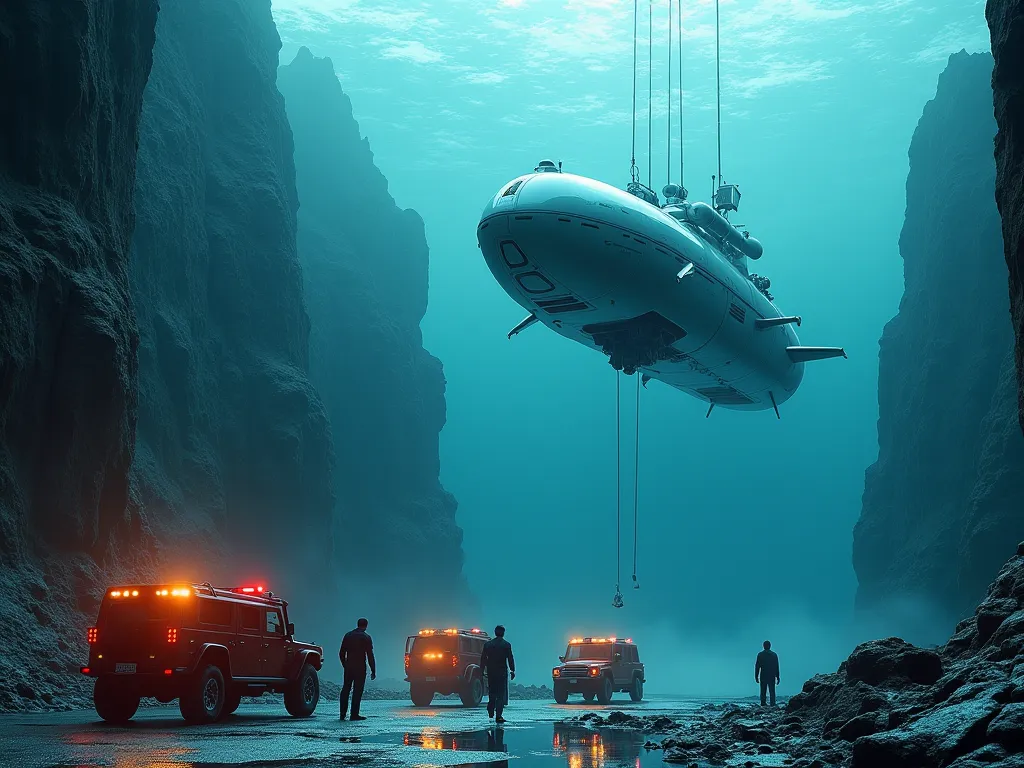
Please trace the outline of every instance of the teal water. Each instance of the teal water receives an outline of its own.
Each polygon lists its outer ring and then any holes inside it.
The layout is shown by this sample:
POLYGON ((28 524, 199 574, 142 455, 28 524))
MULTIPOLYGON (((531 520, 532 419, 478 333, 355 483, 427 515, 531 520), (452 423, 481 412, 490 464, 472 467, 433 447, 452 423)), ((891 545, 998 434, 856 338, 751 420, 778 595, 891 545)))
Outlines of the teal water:
MULTIPOLYGON (((649 690, 738 696, 754 692, 750 665, 766 637, 781 654, 784 695, 817 671, 834 669, 858 639, 907 629, 852 624, 851 532, 859 513, 864 471, 877 457, 877 341, 903 294, 899 252, 910 136, 951 52, 989 48, 983 3, 871 2, 852 0, 729 0, 721 4, 722 164, 726 180, 740 184, 743 196, 738 218, 766 247, 756 270, 770 277, 779 309, 803 316, 802 343, 845 346, 850 359, 810 364, 800 391, 775 415, 717 411, 706 420, 702 403, 655 383, 640 398, 637 574, 641 590, 630 590, 633 561, 633 380, 623 381, 622 537, 616 550, 615 378, 605 358, 537 327, 506 341, 524 313, 494 282, 475 247, 475 223, 483 206, 502 184, 550 156, 571 171, 624 187, 634 145, 641 178, 656 188, 678 179, 680 110, 676 93, 669 108, 668 2, 640 3, 638 93, 633 101, 633 4, 627 0, 274 0, 285 62, 304 44, 319 56, 330 56, 397 202, 421 212, 431 248, 430 305, 422 325, 426 345, 446 366, 448 421, 441 437, 443 483, 459 500, 468 579, 484 606, 481 626, 505 623, 520 660, 521 680, 543 683, 570 634, 631 634, 652 670, 649 690), (616 580, 624 584, 625 608, 610 607, 616 580)), ((716 170, 714 2, 683 3, 683 179, 693 199, 706 199, 716 170)), ((925 642, 948 635, 944 624, 914 639, 925 642)), ((672 82, 678 90, 678 57, 673 50, 672 82)))

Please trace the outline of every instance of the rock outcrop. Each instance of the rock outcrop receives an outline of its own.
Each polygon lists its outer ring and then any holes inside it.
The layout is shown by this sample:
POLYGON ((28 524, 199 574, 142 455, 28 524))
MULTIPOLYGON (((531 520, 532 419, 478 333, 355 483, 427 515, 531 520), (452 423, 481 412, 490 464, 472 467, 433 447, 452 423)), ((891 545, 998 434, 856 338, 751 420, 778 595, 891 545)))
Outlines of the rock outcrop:
POLYGON ((762 765, 761 756, 771 755, 771 765, 789 764, 793 768, 821 768, 847 766, 854 768, 1019 768, 1024 765, 1024 542, 1001 570, 972 617, 961 622, 947 644, 936 650, 918 648, 896 637, 860 644, 835 673, 815 676, 781 708, 730 704, 711 706, 679 723, 612 713, 605 720, 587 716, 588 720, 670 735, 655 746, 665 750, 664 761, 689 765, 744 765, 762 765))
POLYGON ((337 465, 338 527, 337 554, 347 572, 361 574, 364 586, 379 584, 395 612, 433 622, 449 615, 465 593, 462 571, 462 531, 455 523, 456 501, 439 483, 438 435, 446 420, 445 385, 441 362, 424 350, 419 324, 427 308, 428 252, 422 219, 413 211, 398 209, 352 114, 352 105, 342 90, 330 59, 316 58, 304 47, 292 63, 282 67, 279 80, 295 139, 295 158, 300 204, 298 241, 312 326, 310 376, 327 406, 333 428, 337 465))
POLYGON ((996 199, 1001 216, 1006 262, 1009 269, 1009 291, 1013 325, 1016 335, 1016 368, 1018 383, 1018 417, 1020 425, 1024 431, 1024 0, 988 0, 986 14, 991 33, 991 48, 995 62, 992 79, 995 113, 998 130, 995 147, 996 169, 996 199))
POLYGON ((137 412, 136 394, 138 333, 129 290, 128 253, 134 218, 134 191, 139 117, 151 61, 158 0, 111 4, 97 0, 12 0, 0 4, 0 391, 0 635, 0 709, 53 705, 78 662, 78 649, 69 645, 69 636, 85 630, 76 608, 95 610, 99 562, 111 572, 131 561, 144 527, 128 482, 137 412))
POLYGON ((309 327, 296 248, 296 196, 292 137, 276 82, 280 43, 268 0, 161 0, 152 74, 145 95, 139 153, 137 193, 138 218, 133 244, 131 285, 138 309, 140 382, 138 440, 133 471, 163 558, 163 576, 235 581, 256 576, 283 590, 290 584, 321 584, 331 556, 332 507, 330 430, 325 409, 307 377, 309 327))
POLYGON ((996 131, 991 105, 991 56, 963 52, 953 55, 938 84, 936 97, 927 104, 911 143, 906 216, 900 242, 905 274, 905 292, 897 315, 886 326, 880 342, 878 460, 866 472, 862 514, 854 533, 854 565, 859 580, 858 605, 868 609, 897 612, 901 621, 912 603, 924 604, 931 614, 954 621, 975 605, 992 578, 1001 547, 1024 536, 1024 443, 1017 420, 1017 382, 998 213, 993 201, 996 168, 992 158, 992 141, 996 131))

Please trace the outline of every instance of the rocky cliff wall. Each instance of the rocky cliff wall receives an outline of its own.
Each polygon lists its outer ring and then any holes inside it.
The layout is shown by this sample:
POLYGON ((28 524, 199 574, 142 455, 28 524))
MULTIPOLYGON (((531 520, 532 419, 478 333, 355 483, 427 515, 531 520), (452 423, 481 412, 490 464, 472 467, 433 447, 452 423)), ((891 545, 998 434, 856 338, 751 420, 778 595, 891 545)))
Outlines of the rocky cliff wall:
POLYGON ((995 64, 992 79, 995 113, 998 130, 995 149, 996 165, 996 199, 1001 216, 1006 262, 1009 269, 1010 304, 1013 326, 1016 336, 1016 370, 1018 382, 1018 419, 1024 431, 1024 0, 988 0, 986 14, 991 32, 991 43, 995 64))
POLYGON ((922 607, 935 618, 958 618, 980 599, 996 570, 1006 543, 1024 537, 1024 442, 1017 424, 1017 386, 999 217, 993 199, 996 171, 992 158, 992 141, 996 131, 991 104, 991 56, 962 52, 952 56, 939 81, 935 98, 927 104, 911 143, 906 216, 900 240, 906 289, 897 315, 886 325, 880 342, 878 460, 866 472, 862 514, 854 532, 854 564, 859 579, 858 606, 899 613, 893 621, 907 621, 912 606, 922 607))
POLYGON ((296 196, 292 137, 276 82, 280 43, 268 0, 161 0, 152 75, 146 91, 141 130, 131 281, 138 311, 140 381, 138 442, 133 472, 162 551, 164 577, 238 581, 256 577, 281 589, 322 583, 331 555, 332 510, 330 433, 326 410, 307 378, 309 327, 296 248, 296 196))
POLYGON ((352 114, 352 107, 336 76, 330 59, 316 58, 304 47, 290 64, 281 68, 280 81, 295 139, 295 156, 300 202, 298 239, 312 324, 310 374, 331 413, 337 459, 339 561, 350 576, 357 573, 387 593, 391 610, 433 622, 452 612, 455 596, 464 596, 462 532, 455 522, 456 501, 439 483, 438 435, 446 420, 445 385, 441 362, 424 350, 419 324, 427 308, 428 252, 422 219, 413 211, 397 207, 352 114))
POLYGON ((128 252, 134 217, 133 201, 139 116, 152 58, 157 0, 112 4, 95 0, 7 0, 0 4, 0 590, 0 710, 49 703, 81 660, 68 639, 85 631, 78 609, 94 611, 102 582, 99 565, 112 572, 133 560, 133 549, 145 536, 144 524, 128 487, 135 425, 138 333, 129 291, 128 252))

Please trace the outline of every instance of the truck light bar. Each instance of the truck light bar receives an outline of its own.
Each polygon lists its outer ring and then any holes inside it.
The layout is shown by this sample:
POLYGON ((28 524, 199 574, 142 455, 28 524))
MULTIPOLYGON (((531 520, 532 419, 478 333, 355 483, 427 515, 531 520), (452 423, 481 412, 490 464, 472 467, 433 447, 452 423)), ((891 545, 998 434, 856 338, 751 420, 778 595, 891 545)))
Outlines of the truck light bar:
POLYGON ((572 637, 569 641, 569 645, 577 644, 596 643, 621 642, 632 643, 632 638, 620 639, 614 636, 609 637, 572 637))
POLYGON ((453 636, 463 634, 467 634, 477 635, 483 637, 489 637, 488 633, 484 632, 478 628, 468 629, 446 628, 448 629, 430 628, 425 628, 418 631, 418 635, 422 636, 441 635, 446 635, 453 636))

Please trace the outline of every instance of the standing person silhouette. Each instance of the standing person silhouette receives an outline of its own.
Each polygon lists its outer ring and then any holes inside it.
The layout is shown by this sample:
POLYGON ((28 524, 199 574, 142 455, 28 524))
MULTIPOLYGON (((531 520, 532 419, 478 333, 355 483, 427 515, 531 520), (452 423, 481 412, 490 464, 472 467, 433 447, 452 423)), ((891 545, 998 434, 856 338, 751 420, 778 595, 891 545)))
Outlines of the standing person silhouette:
POLYGON ((359 713, 360 704, 366 681, 366 669, 368 661, 371 674, 371 680, 375 679, 376 673, 372 639, 366 631, 368 624, 367 618, 360 618, 357 623, 357 628, 348 632, 344 637, 338 654, 344 671, 344 681, 340 699, 340 719, 345 720, 350 692, 352 697, 351 720, 355 721, 366 720, 359 713))
POLYGON ((763 650, 757 654, 755 665, 755 681, 760 683, 761 706, 766 706, 766 693, 770 693, 770 703, 773 707, 776 703, 776 684, 780 682, 779 661, 777 654, 771 650, 771 642, 766 640, 763 644, 763 650))
POLYGON ((481 667, 486 671, 488 679, 488 701, 487 708, 489 717, 495 716, 495 723, 500 724, 506 723, 501 713, 508 702, 508 671, 511 670, 511 680, 515 679, 515 663, 510 643, 504 639, 505 629, 501 624, 495 627, 495 637, 485 643, 481 656, 481 667))

